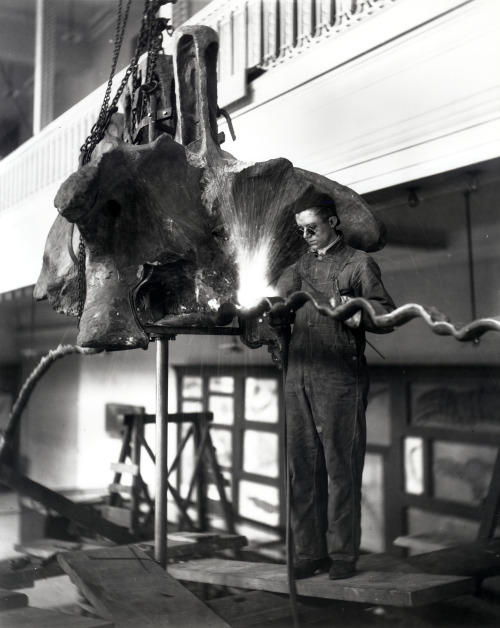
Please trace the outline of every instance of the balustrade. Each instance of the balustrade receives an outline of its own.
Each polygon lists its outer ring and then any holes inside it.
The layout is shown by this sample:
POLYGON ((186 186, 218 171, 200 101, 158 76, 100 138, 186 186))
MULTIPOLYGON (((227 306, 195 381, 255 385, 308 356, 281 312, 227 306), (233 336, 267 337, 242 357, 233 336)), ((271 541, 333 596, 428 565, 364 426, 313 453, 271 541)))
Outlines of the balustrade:
POLYGON ((200 23, 210 26, 219 33, 220 41, 220 79, 224 80, 230 68, 237 72, 242 66, 236 60, 245 56, 247 60, 246 69, 258 68, 267 69, 293 55, 300 52, 314 40, 329 37, 369 17, 387 6, 394 4, 398 0, 215 0, 186 22, 193 24, 200 23))
MULTIPOLYGON (((237 75, 242 76, 249 70, 267 70, 304 51, 313 43, 329 37, 351 27, 398 0, 215 0, 186 23, 209 25, 217 31, 220 41, 219 64, 219 80, 222 84, 237 75)), ((0 212, 13 208, 44 188, 63 180, 77 168, 79 150, 98 115, 105 88, 100 88, 57 119, 0 162, 0 212)))

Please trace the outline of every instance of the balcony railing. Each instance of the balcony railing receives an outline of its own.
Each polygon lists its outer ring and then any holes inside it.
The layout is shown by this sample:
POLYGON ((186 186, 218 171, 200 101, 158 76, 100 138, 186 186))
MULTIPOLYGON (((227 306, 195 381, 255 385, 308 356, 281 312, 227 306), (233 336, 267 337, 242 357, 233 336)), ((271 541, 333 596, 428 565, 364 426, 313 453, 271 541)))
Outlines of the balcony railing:
POLYGON ((244 70, 256 68, 268 69, 305 50, 310 45, 352 27, 388 6, 393 4, 398 0, 215 0, 189 20, 188 24, 206 24, 218 32, 220 44, 219 65, 219 80, 223 81, 232 75, 244 70))
POLYGON ((0 162, 0 214, 22 203, 35 194, 64 179, 78 168, 79 149, 97 119, 105 89, 99 89, 67 111, 26 142, 0 162))
MULTIPOLYGON (((352 27, 396 2, 396 0, 214 0, 187 23, 209 25, 218 32, 220 41, 219 67, 218 72, 222 86, 234 76, 244 76, 248 70, 256 69, 267 70, 298 54, 304 53, 309 46, 352 27)), ((0 162, 0 213, 14 208, 45 188, 62 181, 77 168, 79 149, 97 118, 104 93, 104 87, 97 90, 57 119, 0 162)), ((122 76, 116 76, 116 85, 122 76)))

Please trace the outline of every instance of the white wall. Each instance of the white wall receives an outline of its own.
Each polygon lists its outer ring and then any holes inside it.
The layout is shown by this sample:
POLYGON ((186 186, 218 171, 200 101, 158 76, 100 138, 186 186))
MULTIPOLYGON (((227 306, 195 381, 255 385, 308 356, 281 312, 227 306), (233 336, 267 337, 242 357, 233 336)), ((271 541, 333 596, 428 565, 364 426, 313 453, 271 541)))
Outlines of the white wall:
POLYGON ((235 143, 228 141, 223 147, 240 159, 260 161, 281 156, 290 159, 295 165, 320 173, 364 193, 495 157, 500 154, 500 40, 498 36, 500 4, 494 0, 476 0, 466 3, 437 0, 408 0, 400 2, 360 24, 308 49, 306 53, 273 68, 252 83, 249 96, 230 107, 237 139, 235 143))
MULTIPOLYGON (((153 342, 147 350, 109 352, 91 356, 68 356, 54 363, 38 385, 22 418, 22 455, 28 476, 56 489, 104 489, 113 481, 109 463, 118 460, 121 441, 110 436, 105 429, 105 405, 111 403, 144 406, 147 413, 156 413, 156 347, 153 342)), ((169 412, 177 412, 177 395, 174 365, 191 363, 230 364, 271 364, 271 358, 265 349, 253 351, 246 348, 241 354, 226 351, 227 339, 218 337, 178 336, 177 340, 170 342, 169 412)), ((43 353, 50 347, 54 349, 61 340, 41 331, 35 331, 35 341, 31 343, 31 350, 43 353)), ((173 460, 176 448, 173 429, 169 441, 169 459, 173 460)), ((145 478, 153 479, 153 470, 145 455, 145 478)), ((147 438, 154 451, 154 427, 147 427, 147 438)), ((25 377, 33 369, 37 361, 33 359, 25 363, 25 377)), ((28 347, 28 335, 23 335, 22 339, 28 347)))

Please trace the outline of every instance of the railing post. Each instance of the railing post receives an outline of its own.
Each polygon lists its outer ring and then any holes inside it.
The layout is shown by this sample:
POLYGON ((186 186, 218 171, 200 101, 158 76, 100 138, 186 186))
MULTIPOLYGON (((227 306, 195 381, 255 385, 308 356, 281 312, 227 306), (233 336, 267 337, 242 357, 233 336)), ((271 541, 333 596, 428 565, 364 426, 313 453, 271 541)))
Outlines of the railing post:
POLYGON ((311 41, 314 33, 314 22, 315 18, 314 11, 314 4, 313 0, 297 0, 297 46, 301 46, 306 44, 311 41))
POLYGON ((279 33, 280 37, 279 46, 279 57, 282 58, 291 55, 296 45, 296 27, 297 23, 296 12, 296 2, 291 2, 281 1, 279 5, 279 33))
POLYGON ((316 23, 315 36, 318 37, 330 31, 336 15, 336 7, 337 3, 336 0, 316 0, 316 23))
POLYGON ((248 31, 248 23, 246 3, 242 3, 234 10, 233 15, 233 74, 244 72, 248 66, 247 59, 247 40, 249 36, 248 31))
POLYGON ((247 9, 248 13, 247 46, 247 62, 250 69, 261 65, 263 60, 263 24, 262 5, 261 0, 249 0, 247 9))
POLYGON ((276 59, 278 52, 278 5, 277 0, 269 0, 263 4, 263 21, 264 43, 262 66, 270 66, 276 59))
POLYGON ((230 10, 225 14, 223 15, 219 23, 219 80, 223 80, 230 77, 233 72, 233 66, 232 61, 234 45, 232 18, 232 14, 230 10))

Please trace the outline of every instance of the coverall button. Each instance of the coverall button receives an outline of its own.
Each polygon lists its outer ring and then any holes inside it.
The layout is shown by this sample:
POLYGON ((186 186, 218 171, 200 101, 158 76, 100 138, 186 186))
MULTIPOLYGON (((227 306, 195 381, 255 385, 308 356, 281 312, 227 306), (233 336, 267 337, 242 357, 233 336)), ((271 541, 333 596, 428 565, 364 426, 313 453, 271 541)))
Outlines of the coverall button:
POLYGON ((355 362, 357 360, 357 356, 353 356, 352 358, 355 362))

